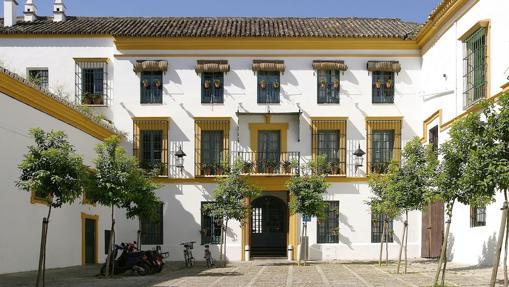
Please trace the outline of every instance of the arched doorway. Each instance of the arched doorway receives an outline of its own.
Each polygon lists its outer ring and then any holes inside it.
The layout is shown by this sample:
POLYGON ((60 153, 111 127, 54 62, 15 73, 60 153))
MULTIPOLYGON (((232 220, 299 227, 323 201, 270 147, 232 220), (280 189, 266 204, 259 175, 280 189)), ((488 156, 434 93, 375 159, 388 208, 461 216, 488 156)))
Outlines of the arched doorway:
POLYGON ((262 196, 252 201, 251 228, 251 256, 256 257, 286 256, 288 221, 287 217, 288 213, 287 204, 280 198, 272 196, 262 196))

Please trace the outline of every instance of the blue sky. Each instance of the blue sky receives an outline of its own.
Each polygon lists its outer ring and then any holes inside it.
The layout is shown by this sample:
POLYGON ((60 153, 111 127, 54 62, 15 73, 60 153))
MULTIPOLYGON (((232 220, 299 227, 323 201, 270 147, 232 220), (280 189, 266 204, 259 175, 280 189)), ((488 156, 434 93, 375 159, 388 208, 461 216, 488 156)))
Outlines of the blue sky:
MULTIPOLYGON (((369 17, 379 17, 400 18, 407 21, 424 22, 431 11, 441 0, 255 0, 213 0, 94 0, 64 0, 68 10, 68 15, 81 16, 298 16, 321 17, 342 17, 346 16, 369 17)), ((40 15, 50 15, 53 0, 34 0, 38 7, 40 15)), ((21 15, 25 0, 19 0, 20 6, 17 14, 21 15)), ((0 5, 2 10, 3 16, 3 5, 0 5)))

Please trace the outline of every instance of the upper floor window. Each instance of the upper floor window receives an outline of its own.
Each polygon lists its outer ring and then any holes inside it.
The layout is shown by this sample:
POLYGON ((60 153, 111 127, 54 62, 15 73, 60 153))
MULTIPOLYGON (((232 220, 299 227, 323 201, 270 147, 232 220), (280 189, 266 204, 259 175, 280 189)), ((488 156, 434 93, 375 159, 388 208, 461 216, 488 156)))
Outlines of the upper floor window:
POLYGON ((379 243, 383 240, 385 242, 393 242, 393 220, 389 220, 387 216, 383 214, 377 214, 371 213, 371 243, 379 243))
POLYGON ((47 68, 28 68, 28 80, 32 83, 38 86, 43 89, 48 89, 49 85, 49 73, 47 68))
POLYGON ((167 119, 161 118, 135 118, 134 121, 133 146, 133 153, 138 159, 142 168, 160 175, 168 175, 168 147, 167 149, 168 141, 168 123, 167 119))
POLYGON ((76 74, 75 85, 76 95, 82 105, 107 105, 107 94, 108 90, 107 85, 107 59, 98 59, 94 58, 92 59, 75 59, 76 63, 75 74, 76 74))
POLYGON ((367 66, 368 72, 372 72, 372 103, 394 103, 395 85, 395 73, 399 73, 401 70, 401 65, 396 61, 368 61, 367 66))
POLYGON ((317 223, 317 243, 339 243, 339 201, 325 201, 326 206, 324 214, 325 214, 324 218, 318 218, 317 223))
POLYGON ((161 104, 162 102, 162 94, 163 88, 162 90, 163 84, 162 85, 163 77, 163 73, 160 71, 145 71, 141 72, 141 76, 140 91, 141 97, 140 102, 143 104, 154 104, 152 103, 161 104))
POLYGON ((163 215, 164 205, 162 202, 157 209, 158 216, 158 220, 154 221, 149 221, 142 218, 140 219, 141 231, 141 244, 146 245, 163 245, 163 215))
POLYGON ((471 227, 486 226, 486 208, 476 207, 471 207, 470 210, 470 217, 471 221, 470 225, 471 227))
POLYGON ((332 175, 346 175, 346 119, 339 118, 337 119, 322 119, 316 118, 312 120, 312 150, 313 158, 317 163, 317 168, 320 168, 320 173, 324 173, 332 175), (325 162, 319 162, 318 159, 320 156, 324 157, 325 162))
POLYGON ((464 103, 466 108, 486 96, 487 89, 486 74, 486 53, 487 47, 486 42, 486 28, 479 28, 464 40, 464 56, 463 60, 464 64, 464 103))
POLYGON ((367 123, 368 132, 367 136, 368 148, 368 172, 382 173, 386 171, 392 161, 399 161, 401 148, 401 120, 368 120, 367 123))
POLYGON ((429 130, 429 144, 431 145, 432 149, 435 153, 438 152, 439 141, 438 136, 439 136, 438 131, 438 126, 439 125, 435 126, 429 130))
POLYGON ((196 165, 195 174, 198 176, 205 176, 222 175, 229 169, 229 139, 230 119, 200 119, 195 121, 195 155, 196 165))
POLYGON ((201 202, 201 244, 219 244, 221 239, 221 221, 208 214, 205 209, 205 206, 210 205, 215 203, 212 202, 201 202))
POLYGON ((317 73, 317 101, 319 104, 324 103, 339 103, 340 89, 340 74, 348 69, 348 66, 342 61, 332 61, 314 60, 312 64, 313 68, 317 73))
POLYGON ((257 103, 280 103, 280 73, 272 71, 259 71, 258 74, 258 90, 257 103))
POLYGON ((317 101, 319 104, 324 103, 339 103, 340 81, 340 72, 332 70, 317 70, 318 75, 317 80, 318 80, 317 87, 317 91, 318 97, 317 101))
POLYGON ((224 72, 206 72, 202 74, 202 82, 201 103, 224 103, 224 87, 223 89, 224 81, 224 72))

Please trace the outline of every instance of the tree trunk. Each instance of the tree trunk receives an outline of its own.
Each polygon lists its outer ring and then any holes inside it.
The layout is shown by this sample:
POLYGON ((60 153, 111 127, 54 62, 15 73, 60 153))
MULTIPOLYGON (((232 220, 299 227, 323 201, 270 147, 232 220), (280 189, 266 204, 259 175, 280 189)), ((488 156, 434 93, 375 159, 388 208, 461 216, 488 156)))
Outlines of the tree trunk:
POLYGON ((224 221, 221 221, 221 226, 220 241, 220 245, 219 260, 220 264, 223 264, 223 249, 224 231, 224 221))
POLYGON ((379 260, 379 265, 380 267, 382 263, 383 253, 383 245, 385 237, 385 231, 386 233, 385 226, 385 221, 382 226, 382 234, 380 239, 380 243, 379 260))
POLYGON ((507 200, 507 192, 505 189, 504 192, 506 199, 503 204, 502 211, 502 215, 501 222, 499 230, 497 244, 496 248, 496 252, 492 269, 492 273, 490 281, 490 287, 494 287, 496 283, 496 279, 500 260, 500 256, 505 233, 505 228, 507 224, 508 203, 507 200))
POLYGON ((52 207, 51 202, 48 202, 49 204, 48 214, 47 217, 43 218, 42 228, 41 241, 40 249, 39 262, 36 285, 38 287, 40 281, 42 276, 42 286, 44 287, 45 285, 45 269, 46 253, 46 249, 47 235, 50 216, 52 207))
POLYGON ((406 232, 406 225, 407 227, 406 220, 404 224, 403 233, 401 239, 399 254, 397 269, 397 274, 399 274, 401 262, 402 253, 403 249, 405 236, 406 232))
POLYGON ((388 221, 385 222, 386 228, 385 226, 386 232, 386 238, 385 242, 386 252, 386 266, 388 266, 388 260, 389 262, 388 255, 388 250, 389 234, 389 225, 388 221))
POLYGON ((225 223, 224 236, 224 267, 228 266, 227 265, 227 249, 226 251, 227 243, 226 245, 227 239, 227 231, 228 225, 228 221, 227 219, 225 223))
MULTIPOLYGON (((434 278, 434 282, 433 286, 436 286, 438 283, 438 281, 442 267, 442 263, 444 263, 446 259, 446 255, 448 239, 452 217, 452 213, 454 202, 453 200, 453 202, 449 204, 448 202, 447 207, 447 214, 448 218, 446 222, 446 229, 442 246, 441 253, 437 270, 434 278)), ((443 271, 445 274, 445 269, 443 271)))
POLYGON ((298 261, 298 266, 300 266, 303 255, 302 252, 303 248, 302 245, 304 242, 303 243, 304 234, 304 230, 305 222, 303 222, 302 225, 300 241, 301 242, 301 246, 298 251, 299 256, 298 261))
POLYGON ((114 264, 115 258, 112 258, 112 255, 114 243, 114 227, 115 223, 114 214, 114 205, 112 205, 111 208, 111 224, 110 237, 108 249, 108 255, 106 261, 106 269, 105 267, 106 276, 113 276, 114 272, 114 264), (110 270, 110 265, 111 267, 111 273, 110 270))
POLYGON ((406 231, 405 242, 405 256, 404 254, 405 260, 405 268, 404 273, 407 274, 407 270, 408 264, 407 255, 408 237, 409 232, 408 227, 408 210, 406 210, 405 215, 405 227, 406 231))
POLYGON ((505 241, 504 261, 504 287, 507 287, 508 285, 508 279, 507 266, 508 248, 508 241, 507 239, 509 235, 509 219, 507 219, 506 222, 505 241))
POLYGON ((138 250, 139 252, 141 249, 141 219, 139 218, 138 217, 139 221, 139 228, 137 232, 137 236, 136 247, 138 250))

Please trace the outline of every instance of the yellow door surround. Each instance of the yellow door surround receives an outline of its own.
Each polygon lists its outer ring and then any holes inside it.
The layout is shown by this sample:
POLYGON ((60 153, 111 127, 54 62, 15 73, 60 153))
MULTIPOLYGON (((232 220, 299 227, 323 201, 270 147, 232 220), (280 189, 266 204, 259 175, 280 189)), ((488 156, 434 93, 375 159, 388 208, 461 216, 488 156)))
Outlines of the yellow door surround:
POLYGON ((99 249, 98 242, 98 233, 99 217, 98 215, 94 215, 88 214, 82 212, 81 214, 82 240, 82 265, 85 265, 85 221, 86 219, 90 219, 95 221, 95 228, 94 241, 95 261, 94 263, 98 264, 98 254, 99 256, 98 247, 99 249))

